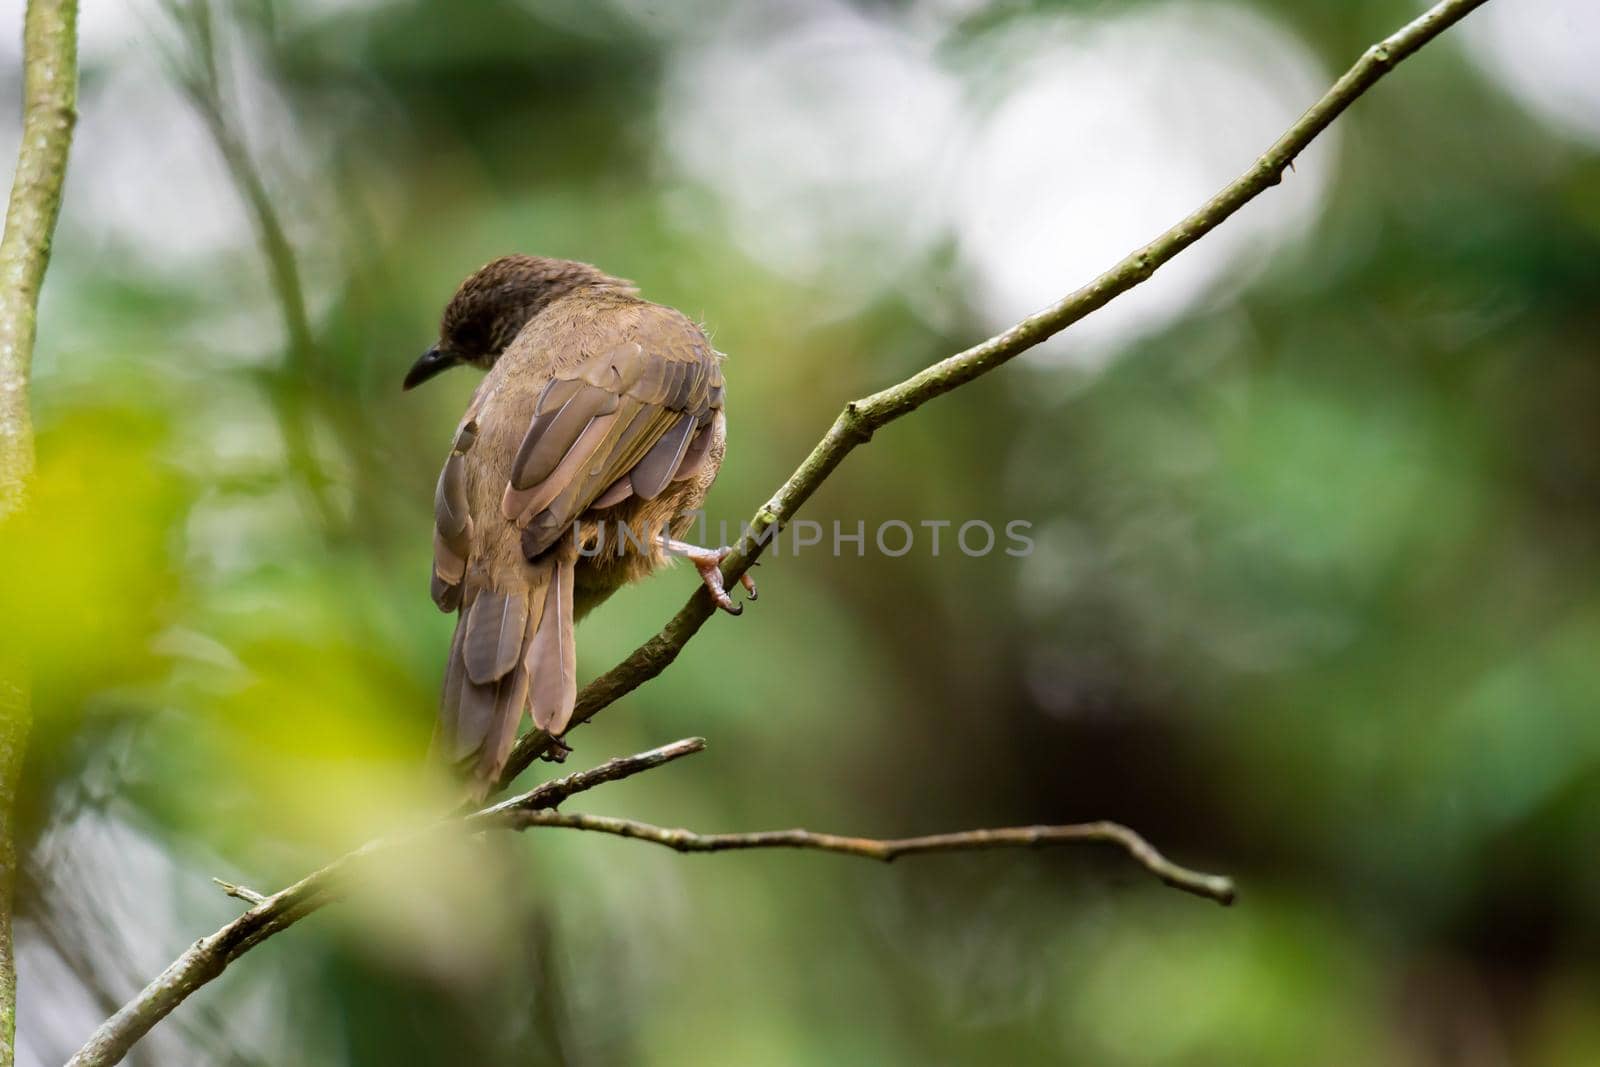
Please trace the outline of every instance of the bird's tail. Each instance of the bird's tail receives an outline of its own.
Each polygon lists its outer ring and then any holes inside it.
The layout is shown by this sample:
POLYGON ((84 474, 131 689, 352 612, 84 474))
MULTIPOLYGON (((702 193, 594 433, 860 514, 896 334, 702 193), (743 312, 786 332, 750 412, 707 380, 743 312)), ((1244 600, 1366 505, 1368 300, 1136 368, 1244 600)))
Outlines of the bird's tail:
POLYGON ((469 602, 463 603, 451 645, 433 750, 451 763, 468 765, 474 801, 486 794, 503 770, 514 743, 525 705, 531 707, 535 725, 558 737, 566 728, 576 701, 576 670, 573 624, 574 559, 548 558, 531 565, 522 588, 510 592, 491 589, 468 590, 469 602))

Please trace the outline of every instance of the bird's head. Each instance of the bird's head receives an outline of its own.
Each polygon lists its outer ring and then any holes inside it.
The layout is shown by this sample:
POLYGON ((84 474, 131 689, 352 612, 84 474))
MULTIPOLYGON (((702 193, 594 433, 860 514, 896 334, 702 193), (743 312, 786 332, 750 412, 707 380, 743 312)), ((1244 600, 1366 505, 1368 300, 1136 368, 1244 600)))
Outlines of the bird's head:
POLYGON ((583 287, 632 292, 632 284, 582 262, 512 254, 495 260, 473 273, 461 284, 442 314, 438 342, 424 353, 408 371, 402 387, 408 390, 459 363, 489 368, 530 319, 558 298, 583 287))

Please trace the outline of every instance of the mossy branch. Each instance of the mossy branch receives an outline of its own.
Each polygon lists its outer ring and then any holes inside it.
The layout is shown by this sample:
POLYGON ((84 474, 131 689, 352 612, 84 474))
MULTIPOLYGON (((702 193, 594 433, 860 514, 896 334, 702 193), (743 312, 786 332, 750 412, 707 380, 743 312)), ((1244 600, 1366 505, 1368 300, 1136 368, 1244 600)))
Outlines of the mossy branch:
POLYGON ((50 256, 76 114, 77 58, 75 0, 29 0, 24 20, 23 91, 23 128, 0 248, 0 517, 19 506, 33 463, 29 390, 39 296, 50 256))
MULTIPOLYGON (((0 521, 22 505, 34 463, 30 384, 38 302, 51 251, 76 115, 77 65, 77 0, 28 0, 23 27, 23 128, 0 248, 0 521)), ((16 979, 12 938, 12 912, 17 876, 16 829, 13 814, 32 715, 25 666, 0 649, 0 1067, 9 1067, 14 1061, 16 979)))
MULTIPOLYGON (((758 559, 769 542, 854 449, 870 440, 877 430, 993 370, 1058 333, 1141 283, 1256 197, 1278 183, 1299 154, 1361 95, 1400 63, 1487 0, 1444 0, 1398 31, 1374 45, 1243 174, 1165 232, 1062 300, 991 338, 932 365, 905 380, 862 399, 849 402, 816 447, 756 515, 720 570, 729 589, 758 559)), ((659 632, 612 669, 594 680, 579 694, 569 730, 664 671, 716 610, 708 595, 700 589, 659 632)), ((503 789, 534 761, 556 747, 551 737, 537 729, 520 738, 497 784, 503 789)))

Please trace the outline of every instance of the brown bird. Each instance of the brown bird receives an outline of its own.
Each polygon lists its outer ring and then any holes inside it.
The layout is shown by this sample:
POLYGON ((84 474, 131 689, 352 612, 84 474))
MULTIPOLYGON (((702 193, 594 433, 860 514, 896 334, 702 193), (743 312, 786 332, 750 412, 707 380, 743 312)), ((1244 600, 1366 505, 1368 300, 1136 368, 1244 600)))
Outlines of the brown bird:
POLYGON ((632 284, 580 262, 514 255, 492 261, 463 281, 443 312, 438 342, 412 366, 403 383, 407 390, 454 365, 471 364, 488 370, 457 429, 436 490, 432 597, 441 610, 459 612, 448 661, 433 748, 451 762, 469 764, 472 794, 480 799, 504 768, 526 705, 536 726, 559 738, 569 723, 577 694, 573 624, 624 584, 643 578, 678 554, 692 560, 719 607, 741 613, 722 585, 718 565, 729 550, 699 548, 683 542, 725 456, 722 359, 695 323, 674 309, 643 301, 632 284))

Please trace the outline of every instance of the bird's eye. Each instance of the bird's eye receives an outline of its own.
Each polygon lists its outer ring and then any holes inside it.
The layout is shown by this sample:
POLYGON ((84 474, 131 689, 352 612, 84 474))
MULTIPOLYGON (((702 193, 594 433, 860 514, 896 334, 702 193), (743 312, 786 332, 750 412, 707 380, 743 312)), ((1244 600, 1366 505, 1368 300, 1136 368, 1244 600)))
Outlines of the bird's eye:
POLYGON ((451 350, 468 356, 483 353, 491 350, 489 331, 480 320, 467 320, 451 331, 446 339, 451 350))

